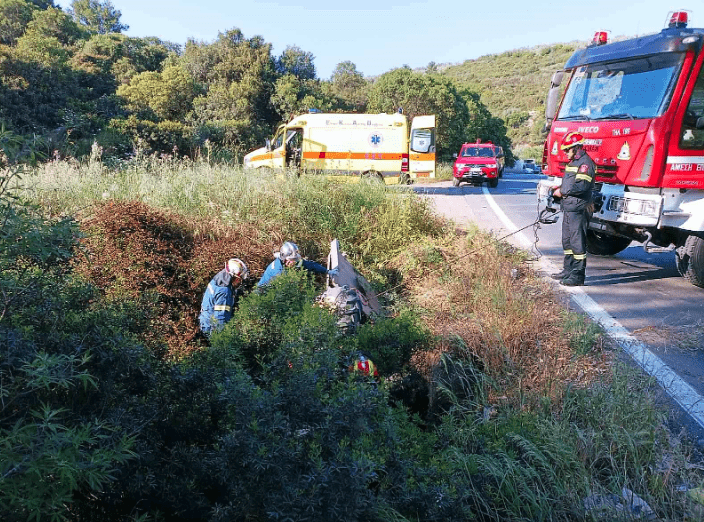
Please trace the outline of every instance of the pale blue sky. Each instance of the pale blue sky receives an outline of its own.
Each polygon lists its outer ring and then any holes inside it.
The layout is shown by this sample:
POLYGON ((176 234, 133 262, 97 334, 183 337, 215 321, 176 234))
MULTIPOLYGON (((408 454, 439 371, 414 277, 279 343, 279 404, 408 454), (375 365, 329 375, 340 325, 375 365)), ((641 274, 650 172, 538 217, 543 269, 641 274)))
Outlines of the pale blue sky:
POLYGON ((704 5, 700 0, 687 2, 667 0, 622 1, 618 0, 566 0, 558 1, 536 0, 514 0, 477 2, 452 0, 419 1, 397 0, 357 0, 353 2, 312 0, 283 0, 262 2, 235 0, 112 0, 114 7, 122 12, 121 22, 130 26, 129 36, 154 36, 183 45, 188 38, 210 43, 216 40, 218 33, 238 27, 247 39, 257 35, 273 45, 273 53, 276 57, 290 44, 313 54, 318 78, 328 79, 338 63, 350 60, 364 76, 375 76, 406 64, 413 68, 423 67, 432 61, 439 63, 458 63, 485 55, 538 45, 590 40, 596 30, 609 30, 612 36, 633 35, 657 32, 664 27, 668 10, 690 9, 690 27, 704 27, 704 5))

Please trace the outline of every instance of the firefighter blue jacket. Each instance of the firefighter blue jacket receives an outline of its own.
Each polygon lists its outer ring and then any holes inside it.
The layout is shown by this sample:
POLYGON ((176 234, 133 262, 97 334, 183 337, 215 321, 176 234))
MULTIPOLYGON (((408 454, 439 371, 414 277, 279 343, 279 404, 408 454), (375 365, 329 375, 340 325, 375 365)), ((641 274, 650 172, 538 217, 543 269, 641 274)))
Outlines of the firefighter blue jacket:
MULTIPOLYGON (((267 268, 257 285, 259 288, 269 283, 274 278, 284 272, 285 267, 282 261, 277 257, 267 268)), ((301 260, 295 267, 301 267, 313 272, 323 274, 327 274, 327 269, 323 266, 315 262, 307 260, 301 260)))
POLYGON ((199 319, 201 330, 208 335, 212 329, 220 329, 231 319, 237 298, 237 293, 232 289, 231 284, 232 278, 224 268, 215 275, 208 285, 203 297, 199 319))
POLYGON ((592 193, 595 183, 596 167, 594 162, 584 150, 579 150, 572 161, 569 162, 566 167, 560 191, 562 195, 562 205, 563 211, 570 212, 580 211, 584 210, 591 201, 592 193))

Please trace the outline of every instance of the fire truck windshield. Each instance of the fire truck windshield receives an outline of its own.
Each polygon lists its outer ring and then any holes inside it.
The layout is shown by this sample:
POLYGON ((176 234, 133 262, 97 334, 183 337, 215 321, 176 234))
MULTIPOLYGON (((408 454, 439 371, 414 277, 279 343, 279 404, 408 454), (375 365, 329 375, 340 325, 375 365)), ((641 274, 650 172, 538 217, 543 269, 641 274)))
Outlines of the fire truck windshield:
POLYGON ((683 53, 664 53, 659 55, 637 58, 616 62, 596 64, 578 67, 574 72, 566 92, 557 120, 590 120, 651 118, 661 115, 667 108, 684 57, 683 53))
POLYGON ((466 147, 462 152, 462 157, 488 157, 486 158, 493 157, 495 154, 493 148, 487 147, 466 147))

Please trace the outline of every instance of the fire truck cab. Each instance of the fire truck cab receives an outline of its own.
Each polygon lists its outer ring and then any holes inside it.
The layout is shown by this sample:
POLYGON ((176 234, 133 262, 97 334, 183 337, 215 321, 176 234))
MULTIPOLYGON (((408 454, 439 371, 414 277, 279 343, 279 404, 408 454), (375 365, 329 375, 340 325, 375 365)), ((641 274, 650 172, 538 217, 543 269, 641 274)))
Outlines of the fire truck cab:
POLYGON ((562 70, 554 74, 546 105, 548 135, 544 145, 543 172, 549 177, 538 184, 538 199, 546 203, 550 188, 559 185, 568 159, 558 144, 567 133, 577 131, 585 137, 585 149, 597 165, 596 188, 593 199, 595 208, 587 235, 587 251, 596 255, 613 255, 625 249, 634 240, 642 243, 646 252, 675 250, 678 271, 694 285, 704 287, 704 66, 704 29, 687 28, 688 14, 684 11, 669 13, 667 27, 658 33, 608 44, 607 32, 597 32, 591 45, 574 53, 562 70))
POLYGON ((479 185, 486 181, 491 188, 497 187, 499 179, 503 173, 503 149, 495 145, 491 142, 482 142, 478 140, 474 143, 464 143, 461 148, 459 154, 454 154, 455 160, 453 167, 453 186, 457 187, 462 182, 467 182, 479 185))

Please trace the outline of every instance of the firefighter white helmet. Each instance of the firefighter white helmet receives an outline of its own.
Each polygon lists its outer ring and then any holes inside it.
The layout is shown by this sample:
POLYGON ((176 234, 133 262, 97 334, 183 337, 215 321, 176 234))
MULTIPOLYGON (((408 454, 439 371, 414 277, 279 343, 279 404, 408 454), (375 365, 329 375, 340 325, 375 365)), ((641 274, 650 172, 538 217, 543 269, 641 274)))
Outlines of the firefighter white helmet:
POLYGON ((228 274, 233 277, 238 277, 242 280, 247 279, 249 273, 246 264, 242 260, 235 258, 228 260, 225 267, 228 274))
POLYGON ((279 253, 279 258, 283 261, 291 261, 298 262, 301 258, 299 250, 296 244, 292 242, 286 241, 282 246, 279 253))

